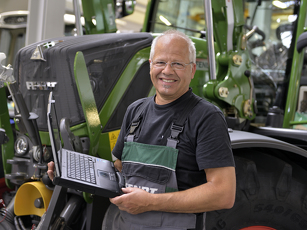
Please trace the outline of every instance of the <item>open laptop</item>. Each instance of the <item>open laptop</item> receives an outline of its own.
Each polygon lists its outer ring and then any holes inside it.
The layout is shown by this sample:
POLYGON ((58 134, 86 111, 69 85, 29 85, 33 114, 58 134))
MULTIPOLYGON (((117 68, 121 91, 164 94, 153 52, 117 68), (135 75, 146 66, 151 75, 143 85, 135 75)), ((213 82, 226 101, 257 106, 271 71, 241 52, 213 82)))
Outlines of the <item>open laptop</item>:
POLYGON ((111 198, 123 194, 121 189, 124 185, 124 180, 121 173, 115 170, 113 162, 107 160, 81 153, 62 148, 62 145, 60 136, 59 125, 56 114, 55 105, 55 101, 53 98, 53 93, 50 92, 48 101, 47 114, 48 129, 50 138, 53 155, 55 166, 55 176, 53 183, 56 185, 74 189, 93 194, 111 198))

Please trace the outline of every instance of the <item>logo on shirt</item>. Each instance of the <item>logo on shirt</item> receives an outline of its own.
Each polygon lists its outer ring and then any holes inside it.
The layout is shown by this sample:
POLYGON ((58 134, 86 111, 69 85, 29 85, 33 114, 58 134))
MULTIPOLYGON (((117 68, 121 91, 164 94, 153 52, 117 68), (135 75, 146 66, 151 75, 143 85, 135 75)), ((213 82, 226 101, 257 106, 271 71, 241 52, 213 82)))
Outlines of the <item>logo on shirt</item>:
POLYGON ((126 183, 126 187, 134 187, 142 189, 148 192, 153 194, 158 191, 158 188, 151 188, 146 186, 142 186, 130 184, 126 183))

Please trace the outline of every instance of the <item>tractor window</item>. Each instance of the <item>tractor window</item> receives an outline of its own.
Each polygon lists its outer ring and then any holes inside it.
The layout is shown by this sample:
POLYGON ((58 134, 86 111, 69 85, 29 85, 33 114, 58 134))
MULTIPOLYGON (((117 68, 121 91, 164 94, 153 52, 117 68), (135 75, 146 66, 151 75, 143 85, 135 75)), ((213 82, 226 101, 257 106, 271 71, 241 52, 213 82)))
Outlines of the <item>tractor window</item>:
POLYGON ((199 31, 205 30, 204 9, 203 0, 159 0, 157 2, 154 14, 155 16, 152 23, 152 28, 149 30, 155 33, 160 33, 166 30, 173 28, 182 32, 190 36, 200 37, 199 31))
POLYGON ((287 68, 287 64, 293 54, 292 39, 296 24, 297 18, 294 1, 290 2, 278 1, 262 1, 260 5, 258 5, 258 1, 248 1, 245 2, 245 24, 246 32, 250 31, 256 25, 261 32, 256 32, 248 39, 247 47, 249 51, 252 64, 252 74, 254 82, 258 110, 258 114, 256 119, 256 123, 263 123, 268 110, 273 106, 277 106, 283 110, 285 106, 285 97, 281 96, 280 91, 286 89, 285 82, 288 81, 286 76, 287 68))
POLYGON ((264 33, 265 37, 263 38, 259 33, 255 33, 249 40, 248 44, 251 51, 251 56, 256 65, 260 67, 265 73, 273 79, 275 83, 283 81, 284 79, 286 67, 286 61, 288 57, 288 53, 292 40, 292 35, 297 16, 294 12, 294 5, 277 5, 274 3, 279 1, 263 1, 259 7, 257 2, 247 2, 245 6, 246 24, 251 27, 256 26, 264 33))

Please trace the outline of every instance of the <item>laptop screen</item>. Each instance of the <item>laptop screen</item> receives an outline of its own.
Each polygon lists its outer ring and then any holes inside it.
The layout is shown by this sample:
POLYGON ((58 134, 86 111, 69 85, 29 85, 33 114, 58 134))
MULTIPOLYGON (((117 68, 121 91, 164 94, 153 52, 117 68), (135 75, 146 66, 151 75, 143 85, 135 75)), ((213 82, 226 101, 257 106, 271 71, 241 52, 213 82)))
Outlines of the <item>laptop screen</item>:
POLYGON ((53 97, 53 92, 51 91, 49 95, 48 101, 47 112, 47 117, 48 129, 50 137, 51 144, 55 166, 57 176, 61 176, 60 162, 59 159, 61 159, 59 155, 61 152, 62 146, 60 134, 59 129, 59 124, 57 120, 57 118, 55 106, 55 101, 53 97))

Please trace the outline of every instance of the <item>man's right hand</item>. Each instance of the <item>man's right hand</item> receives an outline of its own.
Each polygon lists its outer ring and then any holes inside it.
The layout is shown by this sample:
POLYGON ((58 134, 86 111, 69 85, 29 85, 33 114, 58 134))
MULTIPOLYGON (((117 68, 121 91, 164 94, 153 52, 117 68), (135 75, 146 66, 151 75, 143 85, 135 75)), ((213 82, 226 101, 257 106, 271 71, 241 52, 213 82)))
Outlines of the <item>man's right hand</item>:
POLYGON ((53 181, 54 177, 54 170, 55 166, 53 161, 52 161, 48 163, 48 169, 47 173, 51 181, 53 181))

